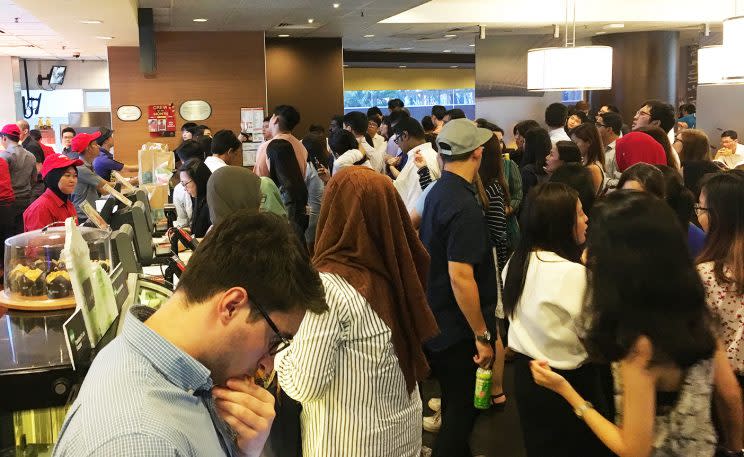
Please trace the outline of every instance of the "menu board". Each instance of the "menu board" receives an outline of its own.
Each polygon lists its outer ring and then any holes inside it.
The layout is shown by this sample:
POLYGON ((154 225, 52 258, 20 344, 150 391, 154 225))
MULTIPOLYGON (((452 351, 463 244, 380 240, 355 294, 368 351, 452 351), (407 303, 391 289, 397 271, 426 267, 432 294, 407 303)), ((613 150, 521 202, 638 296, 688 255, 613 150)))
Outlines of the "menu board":
POLYGON ((148 105, 148 130, 151 137, 171 137, 175 136, 176 129, 175 114, 175 110, 173 104, 167 105, 148 105))
POLYGON ((243 166, 254 166, 256 159, 256 153, 259 145, 264 141, 263 132, 264 109, 260 107, 255 108, 241 108, 241 132, 247 134, 251 141, 243 142, 243 166))

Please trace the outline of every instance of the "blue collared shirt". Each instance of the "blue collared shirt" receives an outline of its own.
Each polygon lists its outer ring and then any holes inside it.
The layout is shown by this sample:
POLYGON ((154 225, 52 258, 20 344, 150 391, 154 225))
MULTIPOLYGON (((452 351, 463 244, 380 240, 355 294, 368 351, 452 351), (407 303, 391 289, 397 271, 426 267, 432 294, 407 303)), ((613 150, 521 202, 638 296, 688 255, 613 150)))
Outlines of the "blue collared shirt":
POLYGON ((121 171, 124 165, 120 162, 116 161, 111 153, 101 147, 99 150, 99 155, 94 160, 92 164, 95 172, 106 181, 111 180, 111 173, 113 170, 117 171, 121 171))
POLYGON ((169 342, 141 322, 152 314, 138 307, 127 316, 122 333, 97 355, 65 420, 53 455, 57 457, 120 456, 236 456, 232 431, 217 417, 214 422, 205 403, 211 401, 212 382, 209 370, 198 361, 169 342))

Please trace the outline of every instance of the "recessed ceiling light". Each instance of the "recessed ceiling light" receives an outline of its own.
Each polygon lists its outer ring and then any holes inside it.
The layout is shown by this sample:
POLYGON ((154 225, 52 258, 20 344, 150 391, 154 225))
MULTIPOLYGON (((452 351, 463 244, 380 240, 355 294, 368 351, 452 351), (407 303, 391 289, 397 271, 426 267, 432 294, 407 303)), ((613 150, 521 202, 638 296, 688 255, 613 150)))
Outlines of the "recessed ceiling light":
POLYGON ((475 44, 470 44, 467 46, 471 47, 475 47, 475 44))
POLYGON ((624 28, 624 23, 613 23, 611 24, 606 25, 602 28, 609 29, 617 29, 624 28))
POLYGON ((413 47, 402 47, 400 48, 398 49, 400 50, 404 50, 402 51, 409 50, 413 49, 413 47))
POLYGON ((408 67, 404 65, 400 65, 399 68, 406 68, 408 67))
POLYGON ((340 4, 338 3, 333 3, 333 8, 339 8, 340 6, 340 4))
POLYGON ((310 24, 314 23, 314 19, 312 18, 310 18, 306 21, 310 24))
POLYGON ((602 35, 607 33, 608 32, 601 31, 600 32, 596 32, 596 35, 602 35))
POLYGON ((115 37, 107 36, 96 36, 95 38, 103 40, 111 40, 115 37))
POLYGON ((349 65, 347 64, 343 64, 343 67, 349 67, 349 65))
POLYGON ((441 51, 445 53, 449 53, 452 51, 448 49, 446 50, 441 51))
POLYGON ((365 37, 363 38, 371 38, 376 36, 373 34, 368 34, 363 36, 365 37))
POLYGON ((449 67, 451 68, 460 68, 456 65, 452 65, 452 66, 449 67))
POLYGON ((286 38, 291 36, 288 34, 279 34, 278 37, 282 38, 286 38))
POLYGON ((81 20, 80 23, 87 24, 100 24, 103 22, 100 20, 81 20))
POLYGON ((453 34, 447 34, 443 36, 446 38, 453 38, 458 36, 454 34, 453 34))
POLYGON ((194 17, 193 22, 206 22, 209 20, 205 18, 195 18, 194 17))

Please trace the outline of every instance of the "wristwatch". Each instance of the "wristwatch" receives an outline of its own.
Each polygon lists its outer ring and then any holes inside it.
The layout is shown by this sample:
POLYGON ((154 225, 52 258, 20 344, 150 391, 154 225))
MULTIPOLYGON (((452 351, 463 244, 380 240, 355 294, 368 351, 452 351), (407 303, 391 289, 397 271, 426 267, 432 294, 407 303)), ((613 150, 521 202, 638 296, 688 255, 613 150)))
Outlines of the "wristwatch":
POLYGON ((480 335, 476 335, 476 340, 481 343, 486 344, 491 344, 492 340, 492 336, 488 330, 486 330, 480 335))
POLYGON ((584 416, 586 412, 594 408, 593 404, 589 401, 585 401, 582 405, 575 409, 574 410, 575 415, 580 419, 584 419, 584 416))

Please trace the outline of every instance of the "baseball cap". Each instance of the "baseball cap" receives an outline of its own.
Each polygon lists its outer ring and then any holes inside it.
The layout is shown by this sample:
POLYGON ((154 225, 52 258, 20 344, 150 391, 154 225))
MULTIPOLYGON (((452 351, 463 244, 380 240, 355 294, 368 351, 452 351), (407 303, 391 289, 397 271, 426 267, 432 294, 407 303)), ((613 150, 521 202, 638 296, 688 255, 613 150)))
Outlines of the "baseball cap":
POLYGON ((78 166, 83 165, 83 161, 79 159, 72 159, 62 154, 52 154, 47 157, 44 161, 42 166, 41 173, 42 177, 46 177, 47 174, 52 170, 60 168, 66 168, 72 166, 78 166))
POLYGON ((631 132, 616 140, 616 161, 619 171, 622 172, 634 164, 641 162, 653 165, 667 165, 666 154, 663 147, 651 136, 643 132, 631 132))
POLYGON ((0 132, 0 135, 11 135, 19 138, 21 133, 19 128, 16 124, 12 123, 14 124, 8 124, 4 126, 0 132))
POLYGON ((71 150, 74 152, 80 153, 84 151, 88 146, 91 142, 97 139, 102 135, 100 131, 92 134, 84 133, 80 133, 75 136, 72 140, 71 145, 71 150))
POLYGON ((103 145, 104 142, 113 135, 114 131, 113 130, 106 127, 101 127, 99 128, 100 136, 96 141, 99 146, 103 145))
POLYGON ((455 119, 445 124, 436 139, 439 149, 440 154, 454 157, 469 153, 485 143, 494 136, 490 130, 477 127, 473 122, 468 119, 455 119))

